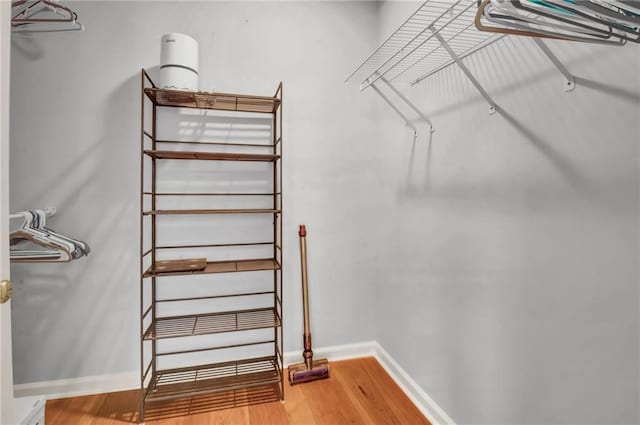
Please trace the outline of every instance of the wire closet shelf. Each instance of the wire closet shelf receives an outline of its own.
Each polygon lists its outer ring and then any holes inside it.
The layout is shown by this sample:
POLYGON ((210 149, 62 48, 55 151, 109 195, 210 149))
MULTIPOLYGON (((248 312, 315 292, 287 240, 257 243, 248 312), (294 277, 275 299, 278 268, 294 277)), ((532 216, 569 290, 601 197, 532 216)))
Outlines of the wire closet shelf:
POLYGON ((470 0, 455 0, 445 1, 427 0, 381 44, 346 78, 345 82, 360 82, 360 89, 363 90, 384 78, 388 81, 416 84, 433 74, 455 63, 447 47, 460 59, 464 58, 502 38, 505 35, 485 33, 476 30, 474 24, 477 2, 470 0), (443 46, 442 39, 448 46, 443 46))

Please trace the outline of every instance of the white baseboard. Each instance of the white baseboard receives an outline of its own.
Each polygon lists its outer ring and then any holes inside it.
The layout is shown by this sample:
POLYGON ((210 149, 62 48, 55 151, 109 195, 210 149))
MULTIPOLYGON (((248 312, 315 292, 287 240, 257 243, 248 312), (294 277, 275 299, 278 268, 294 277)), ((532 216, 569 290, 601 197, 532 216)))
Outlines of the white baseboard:
MULTIPOLYGON (((377 343, 374 341, 367 341, 358 343, 330 346, 326 347, 314 348, 313 351, 314 357, 322 358, 326 358, 330 361, 336 361, 362 357, 375 356, 377 343)), ((284 367, 294 363, 303 362, 302 351, 296 351, 294 352, 284 352, 284 367)))
POLYGON ((394 380, 403 391, 430 422, 434 425, 455 425, 455 423, 447 414, 408 374, 389 354, 384 348, 376 342, 375 356, 378 361, 385 370, 394 380))
POLYGON ((14 385, 14 397, 18 398, 20 397, 41 396, 48 399, 95 394, 135 389, 140 387, 140 375, 138 371, 115 374, 110 374, 58 380, 37 382, 31 383, 14 385))
MULTIPOLYGON (((314 349, 315 356, 334 361, 363 357, 375 357, 380 364, 416 406, 429 420, 434 425, 455 425, 455 423, 435 402, 376 341, 367 341, 359 343, 322 347, 314 349)), ((47 399, 103 393, 135 389, 139 388, 139 371, 95 376, 14 385, 14 397, 30 397, 37 396, 47 399)), ((284 366, 302 361, 302 353, 298 351, 284 352, 284 366)))

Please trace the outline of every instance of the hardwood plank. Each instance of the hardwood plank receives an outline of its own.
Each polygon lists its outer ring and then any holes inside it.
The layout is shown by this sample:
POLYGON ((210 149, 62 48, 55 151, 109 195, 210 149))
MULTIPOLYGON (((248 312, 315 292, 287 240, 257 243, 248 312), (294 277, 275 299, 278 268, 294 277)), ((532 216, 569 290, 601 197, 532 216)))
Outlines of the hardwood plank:
POLYGON ((302 385, 298 385, 290 386, 287 382, 285 394, 286 399, 285 403, 287 415, 287 424, 296 425, 294 424, 318 425, 314 417, 307 400, 304 395, 302 389, 302 385))
MULTIPOLYGON (((302 391, 317 424, 322 425, 349 424, 367 424, 366 418, 361 416, 348 401, 348 397, 344 388, 339 379, 330 378, 317 381, 308 382, 298 385, 302 386, 302 391)), ((332 373, 341 373, 339 368, 332 373)))
POLYGON ((379 393, 382 398, 386 400, 389 405, 394 407, 394 411, 399 419, 401 424, 411 423, 417 425, 430 425, 430 423, 420 412, 407 396, 374 358, 368 358, 360 359, 363 368, 371 379, 373 386, 374 393, 379 393))
MULTIPOLYGON (((380 388, 378 381, 383 380, 379 375, 387 375, 374 358, 365 358, 356 363, 346 363, 341 365, 340 372, 336 377, 347 389, 347 393, 353 405, 366 411, 371 424, 403 425, 407 419, 397 412, 403 408, 410 411, 417 410, 413 404, 406 406, 399 405, 396 397, 388 397, 384 391, 389 383, 385 382, 385 388, 380 388), (368 372, 372 370, 377 378, 373 378, 368 372), (373 369, 372 361, 380 369, 373 369), (398 410, 398 406, 403 407, 398 410)), ((415 418, 411 424, 425 424, 415 418)), ((402 391, 397 387, 392 390, 394 394, 402 391)), ((412 412, 411 417, 419 415, 419 412, 412 412)))
POLYGON ((97 410, 96 417, 93 422, 102 425, 115 425, 125 423, 134 423, 138 421, 139 417, 139 391, 122 391, 105 394, 105 400, 97 410))
MULTIPOLYGON (((285 389, 286 403, 278 401, 277 387, 268 387, 152 403, 147 408, 146 423, 150 425, 341 425, 345 424, 398 425, 431 425, 411 402, 373 357, 329 363, 332 376, 328 379, 291 386, 286 382, 285 389)), ((46 401, 46 425, 111 425, 136 424, 139 418, 139 391, 134 390, 46 401)))
POLYGON ((72 424, 85 424, 89 425, 95 423, 93 422, 102 424, 102 422, 95 422, 96 414, 107 398, 107 394, 100 394, 98 395, 85 396, 66 399, 47 401, 45 409, 45 423, 72 424), (55 410, 51 416, 48 412, 50 404, 55 405, 55 410))

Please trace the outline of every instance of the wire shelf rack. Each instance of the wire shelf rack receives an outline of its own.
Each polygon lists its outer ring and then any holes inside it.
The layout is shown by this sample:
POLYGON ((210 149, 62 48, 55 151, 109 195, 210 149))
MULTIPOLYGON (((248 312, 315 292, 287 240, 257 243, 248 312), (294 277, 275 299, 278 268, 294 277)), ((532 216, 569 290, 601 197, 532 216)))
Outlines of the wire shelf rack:
POLYGON ((200 314, 159 318, 151 323, 144 336, 145 340, 201 335, 276 327, 281 326, 281 321, 276 310, 271 308, 258 309, 217 313, 200 314))
POLYGON ((455 62, 438 38, 442 38, 459 58, 463 58, 481 49, 503 37, 502 35, 479 32, 474 25, 477 2, 472 0, 427 0, 356 68, 344 82, 360 82, 361 91, 382 78, 391 81, 415 84, 455 62))
POLYGON ((159 371, 152 377, 152 381, 145 398, 150 401, 156 401, 215 393, 268 385, 277 385, 281 378, 281 373, 277 359, 273 356, 251 359, 159 371))

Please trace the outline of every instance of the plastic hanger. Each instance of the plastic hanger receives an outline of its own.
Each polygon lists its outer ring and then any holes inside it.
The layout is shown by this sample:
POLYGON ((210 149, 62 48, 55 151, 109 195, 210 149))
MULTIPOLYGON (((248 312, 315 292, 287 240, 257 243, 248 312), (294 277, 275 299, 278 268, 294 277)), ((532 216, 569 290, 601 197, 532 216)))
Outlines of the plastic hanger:
POLYGON ((51 32, 84 31, 84 26, 78 20, 78 15, 68 7, 53 2, 48 0, 19 0, 12 3, 12 8, 22 8, 12 18, 12 31, 15 33, 40 33, 51 32), (48 15, 42 16, 45 12, 50 12, 48 15))
MULTIPOLYGON (((505 10, 505 8, 498 9, 504 14, 492 14, 493 0, 483 0, 476 13, 475 22, 476 27, 482 31, 505 34, 551 39, 615 45, 624 45, 627 41, 617 37, 610 28, 604 30, 577 22, 577 28, 562 26, 563 32, 559 32, 558 24, 545 21, 535 18, 537 11, 505 10), (501 26, 487 26, 482 21, 483 16, 488 21, 499 24, 501 26)), ((573 21, 566 19, 559 20, 573 26, 573 21)), ((509 2, 502 5, 506 7, 509 2)))
MULTIPOLYGON (((574 4, 567 1, 562 1, 562 6, 557 0, 545 0, 546 3, 560 7, 576 15, 595 22, 608 26, 613 29, 623 32, 624 33, 614 33, 615 36, 631 42, 640 43, 640 33, 637 27, 631 27, 612 20, 603 19, 593 12, 593 10, 585 7, 578 3, 574 4), (632 34, 637 36, 635 37, 630 37, 625 34, 632 34)), ((583 3, 589 3, 589 1, 584 1, 583 3)))
POLYGON ((33 211, 26 211, 16 214, 12 214, 12 218, 22 217, 23 219, 21 226, 10 234, 10 245, 12 246, 10 258, 14 262, 48 262, 61 261, 66 262, 87 255, 90 251, 86 243, 61 235, 45 227, 46 225, 46 212, 42 210, 37 210, 33 211), (43 247, 48 250, 37 250, 23 247, 15 248, 20 244, 24 245, 25 241, 43 247))
POLYGON ((525 0, 511 0, 512 5, 521 10, 540 15, 555 20, 559 21, 618 38, 625 41, 640 42, 638 38, 629 37, 626 33, 630 33, 638 35, 638 32, 627 26, 621 25, 615 22, 604 20, 592 14, 586 13, 579 4, 566 1, 559 2, 555 0, 536 1, 535 3, 525 0), (561 12, 556 9, 564 9, 567 13, 561 12), (606 28, 598 28, 595 24, 601 25, 606 28), (614 27, 619 32, 613 32, 614 27), (578 19, 582 17, 582 22, 578 19))
POLYGON ((543 30, 546 35, 559 35, 568 40, 589 42, 593 41, 588 37, 594 37, 600 39, 606 39, 610 38, 610 34, 603 34, 599 32, 594 33, 583 28, 565 24, 553 22, 529 15, 524 15, 508 1, 502 0, 491 0, 491 8, 486 9, 484 16, 488 21, 520 29, 524 29, 535 30, 541 33, 543 30), (496 9, 499 14, 492 13, 492 9, 496 9), (549 29, 552 29, 557 32, 550 32, 549 29), (537 27, 530 26, 535 24, 537 27))
POLYGON ((67 262, 73 259, 69 246, 65 244, 59 244, 55 241, 47 238, 36 232, 34 232, 30 225, 31 219, 25 213, 25 221, 21 227, 10 234, 10 243, 11 247, 10 254, 10 260, 13 262, 49 262, 58 261, 67 262), (23 249, 14 247, 24 242, 30 242, 41 247, 47 248, 47 250, 23 249))
POLYGON ((510 3, 516 8, 522 11, 531 13, 553 20, 580 27, 594 33, 599 33, 609 37, 614 34, 610 26, 603 24, 604 28, 602 28, 582 22, 578 19, 571 19, 568 14, 564 13, 543 5, 532 3, 527 1, 523 2, 519 0, 510 0, 510 3))
POLYGON ((604 5, 600 2, 588 1, 581 4, 583 7, 588 8, 601 16, 606 17, 611 20, 612 19, 618 22, 622 23, 626 23, 634 25, 640 26, 640 16, 626 14, 622 13, 618 10, 614 10, 610 7, 604 5))
POLYGON ((73 246, 72 254, 75 259, 89 254, 90 250, 89 246, 83 242, 58 233, 46 227, 46 221, 47 213, 43 210, 35 210, 30 212, 35 215, 36 222, 34 224, 35 229, 43 231, 51 238, 53 238, 61 242, 63 241, 67 242, 73 246))

